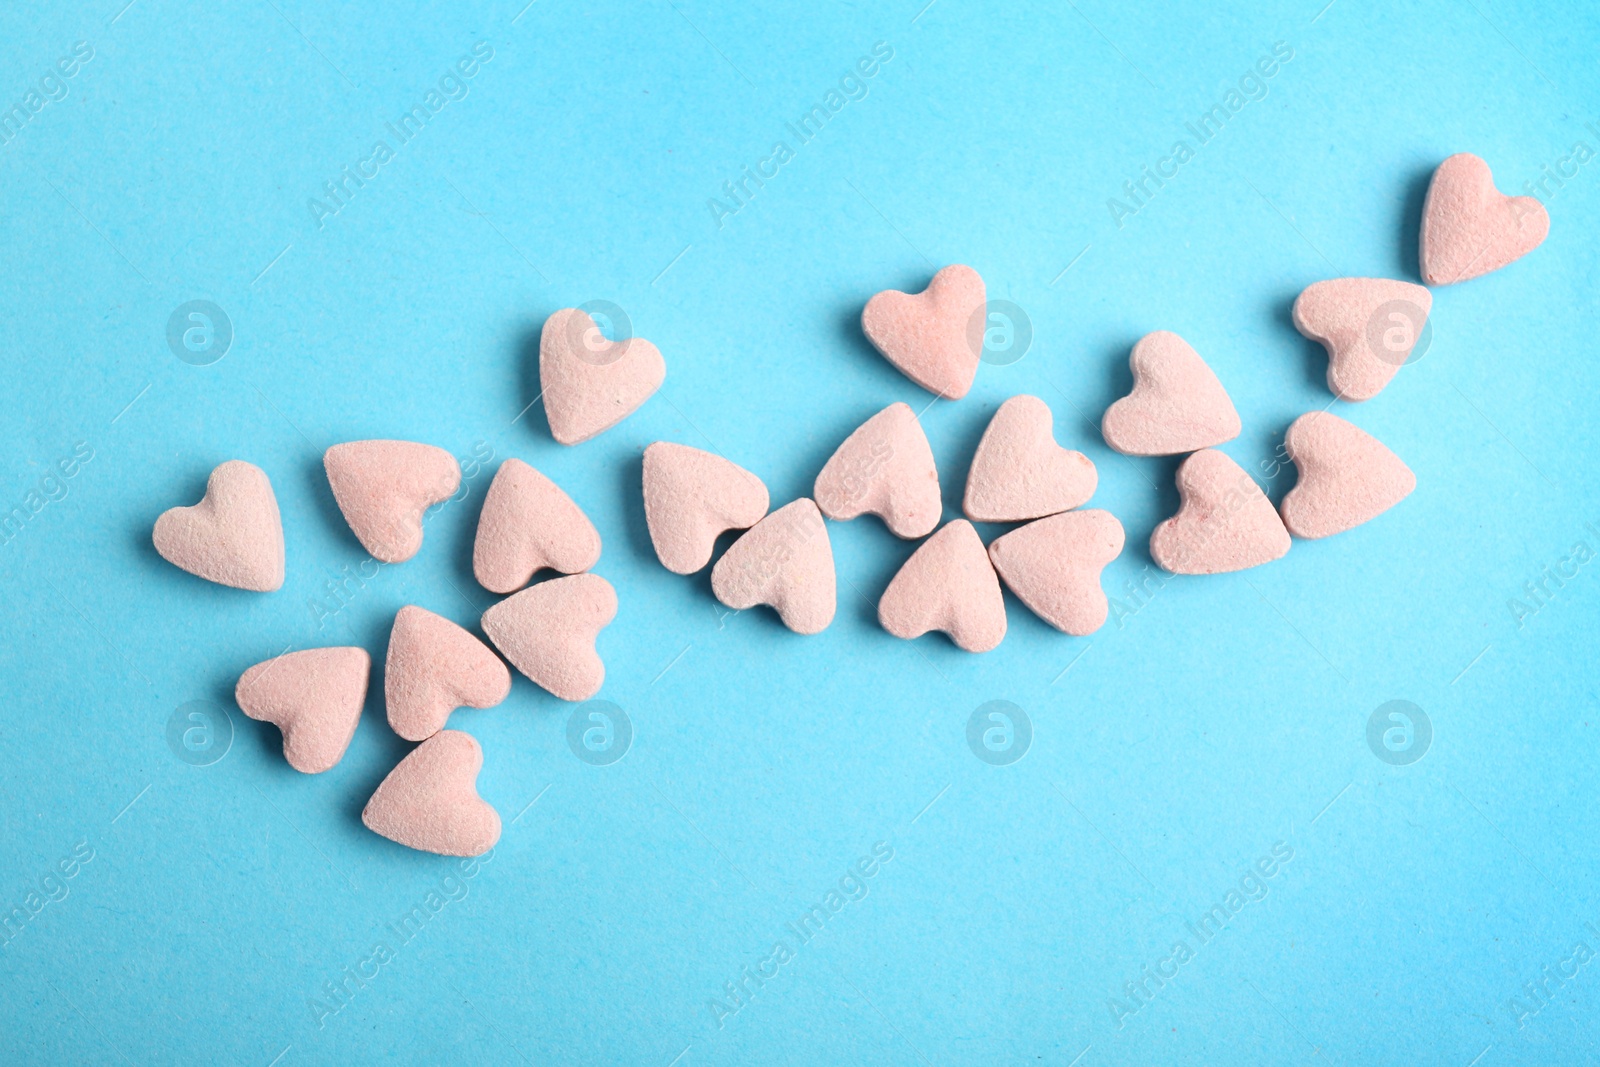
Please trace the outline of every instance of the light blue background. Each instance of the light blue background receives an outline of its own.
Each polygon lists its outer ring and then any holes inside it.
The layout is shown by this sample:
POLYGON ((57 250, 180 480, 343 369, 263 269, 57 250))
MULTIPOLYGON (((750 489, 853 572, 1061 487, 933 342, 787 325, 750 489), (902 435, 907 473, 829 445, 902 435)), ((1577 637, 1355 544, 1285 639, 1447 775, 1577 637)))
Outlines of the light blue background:
POLYGON ((80 39, 95 56, 0 154, 0 342, 5 369, 0 508, 16 506, 81 441, 95 456, 1 551, 0 905, 17 906, 79 841, 95 855, 0 953, 0 1059, 7 1063, 497 1063, 733 1064, 1568 1063, 1596 1053, 1600 965, 1548 985, 1553 1001, 1520 1020, 1511 1001, 1584 941, 1596 952, 1596 562, 1519 624, 1506 603, 1583 541, 1600 550, 1595 325, 1600 158, 1554 191, 1546 245, 1509 269, 1435 294, 1432 349, 1372 402, 1333 408, 1385 441, 1417 472, 1417 492, 1379 520, 1242 575, 1178 580, 1089 640, 1056 634, 1008 597, 1010 633, 995 653, 967 656, 938 635, 905 644, 877 627, 873 604, 910 549, 872 519, 831 526, 841 610, 822 636, 792 636, 765 610, 723 616, 702 576, 671 576, 651 554, 639 501, 640 451, 657 438, 717 449, 764 477, 777 504, 803 494, 846 432, 889 401, 928 402, 859 336, 860 306, 879 288, 919 289, 939 265, 966 262, 1030 316, 1036 340, 1020 363, 982 367, 969 397, 925 411, 951 517, 976 440, 1000 400, 1028 391, 1052 404, 1059 441, 1090 454, 1129 546, 1104 577, 1117 598, 1148 568, 1147 535, 1176 505, 1171 462, 1113 455, 1093 427, 1128 382, 1127 349, 1149 329, 1178 330, 1211 362, 1246 426, 1225 451, 1260 474, 1294 416, 1328 404, 1321 350, 1291 329, 1288 306, 1307 283, 1342 274, 1416 278, 1415 237, 1428 174, 1449 153, 1478 152, 1512 192, 1600 133, 1600 14, 1576 2, 1117 4, 1112 2, 720 4, 702 1, 371 4, 100 2, 14 5, 0 18, 0 103, 19 99, 80 39), (471 580, 470 543, 487 473, 432 519, 418 559, 386 569, 321 629, 309 602, 364 554, 339 518, 319 466, 323 448, 372 436, 522 457, 560 482, 596 521, 622 608, 600 639, 609 698, 632 717, 633 750, 609 768, 580 763, 564 741, 568 707, 520 678, 504 706, 453 718, 485 747, 480 789, 507 823, 492 860, 346 1007, 319 1023, 308 1004, 457 866, 366 832, 360 807, 407 748, 383 722, 381 667, 345 761, 317 778, 287 768, 275 729, 234 715, 232 751, 206 768, 180 763, 164 740, 172 710, 191 699, 225 703, 244 668, 285 648, 356 642, 381 661, 394 611, 414 602, 471 625, 493 599, 471 580), (537 405, 536 330, 550 311, 597 298, 618 302, 669 362, 665 388, 619 428, 572 450, 554 445, 537 405), (285 521, 288 581, 267 597, 203 584, 159 560, 148 535, 162 509, 198 499, 212 466, 247 458, 271 475, 285 521), (307 204, 480 40, 495 54, 448 107, 320 228, 307 204), (1105 205, 1277 43, 1295 56, 1144 208, 1118 228, 1105 205), (1032 749, 1014 766, 986 766, 965 745, 967 717, 989 699, 1014 700, 1034 722, 1032 749), (225 359, 195 368, 167 350, 167 316, 191 298, 217 301, 237 331, 225 359), (1420 763, 1390 767, 1367 748, 1368 715, 1397 697, 1425 708, 1436 737, 1420 763), (808 945, 784 930, 879 841, 895 855, 808 945), (1294 856, 1207 946, 1185 931, 1278 841, 1294 856), (895 55, 808 145, 785 130, 881 40, 895 55), (1196 957, 1120 1028, 1107 1004, 1182 937, 1196 957), (783 139, 796 156, 720 227, 706 201, 783 139), (782 938, 796 956, 721 1028, 708 1004, 782 938))

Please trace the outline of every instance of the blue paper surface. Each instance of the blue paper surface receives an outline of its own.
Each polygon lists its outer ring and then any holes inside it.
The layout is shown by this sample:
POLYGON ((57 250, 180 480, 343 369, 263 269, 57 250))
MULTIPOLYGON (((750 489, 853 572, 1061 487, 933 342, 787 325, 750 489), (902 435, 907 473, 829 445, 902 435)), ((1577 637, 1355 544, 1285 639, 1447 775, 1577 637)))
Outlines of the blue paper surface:
POLYGON ((1594 785, 1600 530, 1594 337, 1600 197, 1600 12, 1580 3, 970 3, 311 4, 35 3, 0 14, 2 181, 0 343, 4 356, 1 573, 0 724, 0 1061, 7 1063, 297 1063, 714 1064, 1576 1063, 1594 1055, 1600 978, 1594 785), (718 450, 763 477, 776 504, 799 497, 849 430, 896 399, 920 409, 954 518, 973 448, 998 403, 1021 392, 1050 403, 1060 443, 1089 454, 1129 543, 1103 576, 1114 618, 1091 639, 1057 634, 1008 595, 1009 635, 994 653, 965 655, 939 635, 903 643, 877 626, 875 602, 911 549, 873 519, 828 525, 839 574, 839 616, 822 635, 799 638, 764 609, 733 613, 655 560, 642 519, 640 452, 658 438, 718 450), (1435 292, 1430 347, 1371 402, 1332 405, 1410 464, 1418 489, 1379 520, 1243 574, 1162 580, 1147 554, 1149 531, 1176 508, 1172 461, 1118 457, 1098 437, 1099 413, 1129 386, 1128 348, 1148 330, 1176 330, 1217 370, 1245 424, 1225 449, 1280 499, 1296 477, 1276 451, 1295 416, 1328 405, 1323 352, 1289 323, 1291 301, 1311 281, 1352 274, 1417 280, 1416 231, 1431 169, 1458 150, 1483 155, 1504 192, 1539 194, 1553 220, 1546 244, 1501 272, 1435 292), (394 612, 414 602, 470 626, 495 599, 472 580, 470 547, 484 488, 508 455, 546 471, 593 517, 622 607, 598 645, 632 736, 623 758, 601 764, 607 726, 519 678, 504 705, 451 718, 483 743, 482 793, 506 822, 493 857, 472 865, 406 850, 365 830, 360 808, 409 746, 383 720, 381 661, 394 612), (858 314, 878 289, 917 290, 947 262, 970 263, 1032 333, 1022 358, 985 363, 965 400, 933 403, 864 342, 858 314), (611 300, 668 360, 664 388, 620 426, 575 449, 555 445, 538 404, 537 329, 554 309, 611 300), (464 460, 464 497, 431 515, 417 559, 377 568, 343 524, 319 465, 326 446, 371 436, 430 441, 464 460), (268 596, 205 584, 159 559, 149 533, 162 509, 198 500, 213 466, 237 457, 268 471, 284 516, 288 581, 268 596), (278 732, 232 705, 238 674, 286 648, 360 644, 378 663, 360 730, 337 768, 310 778, 284 764, 278 732), (1222 105, 1221 132, 1193 128, 1222 105))

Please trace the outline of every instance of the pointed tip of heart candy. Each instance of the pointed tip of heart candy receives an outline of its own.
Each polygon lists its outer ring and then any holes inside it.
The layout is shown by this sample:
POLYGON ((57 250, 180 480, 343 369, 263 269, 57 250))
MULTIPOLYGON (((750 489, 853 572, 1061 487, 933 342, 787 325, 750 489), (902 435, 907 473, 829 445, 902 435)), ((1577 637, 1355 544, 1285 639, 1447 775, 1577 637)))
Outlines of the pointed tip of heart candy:
POLYGON ((1370 521, 1404 499, 1416 488, 1416 476, 1398 456, 1375 438, 1338 416, 1321 411, 1303 414, 1290 426, 1285 439, 1286 450, 1298 469, 1298 482, 1283 498, 1280 508, 1283 523, 1293 536, 1309 539, 1331 536, 1370 521))
POLYGON ((513 456, 502 463, 486 494, 475 537, 473 561, 474 574, 482 586, 495 593, 510 593, 522 588, 538 571, 547 568, 570 574, 586 571, 597 563, 601 553, 601 536, 580 507, 547 476, 513 456))
POLYGON ((959 647, 968 652, 986 652, 998 646, 1006 635, 1007 623, 1003 595, 987 551, 974 527, 965 519, 952 520, 921 544, 894 576, 880 599, 878 610, 879 623, 894 636, 910 640, 934 630, 945 633, 959 647))
POLYGON ((540 381, 544 406, 553 437, 562 445, 574 445, 590 439, 624 420, 660 388, 666 376, 666 364, 657 346, 639 337, 607 339, 588 312, 578 307, 553 312, 542 327, 540 345, 540 381))
POLYGON ((345 753, 356 729, 365 700, 370 672, 370 656, 360 647, 328 647, 290 652, 254 665, 241 676, 235 690, 236 703, 247 717, 277 725, 282 733, 284 758, 297 770, 309 774, 321 773, 336 765, 345 753))
POLYGON ((385 701, 388 721, 397 734, 410 741, 421 741, 444 728, 453 710, 459 707, 486 708, 499 704, 510 694, 511 676, 504 662, 477 637, 451 620, 419 607, 409 604, 398 611, 391 632, 385 664, 385 701))
POLYGON ((711 578, 714 595, 726 606, 741 611, 761 605, 771 606, 791 631, 811 635, 827 628, 836 612, 836 579, 831 546, 821 512, 810 498, 800 498, 769 514, 740 537, 714 565, 711 578))
POLYGON ((1150 552, 1155 563, 1171 573, 1191 575, 1224 573, 1255 567, 1282 557, 1290 550, 1290 535, 1265 493, 1238 464, 1221 451, 1206 449, 1189 456, 1179 467, 1176 479, 1181 499, 1178 514, 1158 525, 1150 538, 1150 552))
POLYGON ((448 451, 431 445, 395 440, 366 440, 338 444, 325 451, 324 466, 333 495, 352 532, 373 558, 385 563, 399 563, 414 557, 423 542, 422 518, 426 509, 449 498, 460 485, 461 472, 458 462, 448 451))
POLYGON ((1377 395, 1411 357, 1424 332, 1433 297, 1427 288, 1395 279, 1341 278, 1319 281, 1307 287, 1295 300, 1292 315, 1295 326, 1304 336, 1322 343, 1329 356, 1327 379, 1330 390, 1343 400, 1362 401, 1377 395))
POLYGON ((272 592, 282 587, 285 574, 284 538, 278 506, 268 476, 257 466, 241 460, 229 460, 216 467, 209 476, 204 497, 197 505, 170 508, 158 517, 151 537, 158 554, 176 566, 207 581, 257 592, 272 592))
POLYGON ((614 619, 619 605, 614 588, 601 576, 585 573, 538 583, 487 609, 481 620, 484 632, 519 672, 563 701, 585 701, 599 692, 605 678, 605 666, 595 647, 598 633, 614 619))
POLYGON ((996 571, 1007 587, 1033 612, 1056 629, 1074 636, 1087 636, 1104 625, 1110 605, 1101 585, 1101 570, 1121 554, 1125 539, 1123 527, 1113 515, 1101 509, 1065 512, 1040 519, 998 537, 989 545, 989 555, 996 571))
POLYGON ((1187 342, 1171 331, 1155 331, 1143 337, 1134 345, 1129 359, 1134 381, 1131 393, 1113 403, 1103 415, 1102 434, 1108 446, 1123 454, 1145 456, 1174 455, 1212 447, 1237 437, 1243 425, 1228 394, 1211 368, 1187 342))
POLYGON ((1083 453, 1060 447, 1053 437, 1053 415, 1045 401, 1027 394, 1012 397, 999 406, 982 436, 970 467, 963 502, 963 511, 972 521, 1011 522, 1031 520, 1077 508, 1089 500, 1098 486, 1095 466, 1083 453))
POLYGON ((373 832, 413 849, 449 856, 478 856, 492 849, 501 835, 501 820, 496 810, 479 796, 475 785, 484 760, 481 746, 471 735, 455 730, 441 730, 413 750, 386 777, 369 800, 362 814, 363 823, 373 832))
POLYGON ((918 419, 907 403, 895 402, 877 413, 851 433, 825 464, 814 484, 814 501, 823 514, 836 521, 847 521, 868 513, 879 516, 895 535, 909 540, 925 536, 936 527, 942 513, 942 500, 934 456, 918 419))
POLYGON ((668 570, 685 575, 699 571, 709 563, 718 537, 726 531, 748 529, 766 515, 769 505, 768 491, 759 477, 723 457, 681 444, 657 441, 646 448, 643 459, 642 486, 647 526, 658 558, 668 570))
POLYGON ((937 272, 924 292, 913 294, 888 289, 873 296, 862 311, 861 325, 869 341, 894 366, 923 389, 950 400, 960 399, 970 390, 982 351, 986 297, 985 284, 976 270, 964 265, 949 265, 937 272))
POLYGON ((1496 189, 1488 162, 1470 153, 1459 153, 1446 158, 1433 173, 1424 205, 1419 244, 1419 260, 1422 276, 1428 285, 1454 284, 1487 274, 1511 263, 1538 247, 1548 235, 1550 220, 1543 203, 1531 196, 1506 196, 1496 189))

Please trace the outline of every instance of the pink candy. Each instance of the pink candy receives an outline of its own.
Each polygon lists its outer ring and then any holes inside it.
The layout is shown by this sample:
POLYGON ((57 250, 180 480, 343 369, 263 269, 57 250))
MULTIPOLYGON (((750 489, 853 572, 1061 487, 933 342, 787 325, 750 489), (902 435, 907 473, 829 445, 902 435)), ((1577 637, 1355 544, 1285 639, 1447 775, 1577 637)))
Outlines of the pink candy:
POLYGON ((738 611, 765 604, 775 609, 786 626, 799 634, 815 634, 829 626, 836 611, 835 571, 831 547, 822 515, 813 501, 803 497, 769 514, 737 540, 712 569, 712 588, 719 602, 738 611))
POLYGON ((157 519, 152 539, 159 554, 180 568, 209 581, 254 591, 269 592, 281 588, 285 574, 284 538, 276 499, 266 474, 259 467, 237 459, 220 464, 209 476, 205 497, 195 506, 170 508, 157 519))
POLYGON ((474 548, 473 569, 479 583, 494 593, 511 593, 523 587, 537 571, 547 568, 570 574, 588 570, 598 561, 601 551, 600 535, 579 507, 552 481, 518 458, 504 460, 488 490, 480 517, 474 548))
POLYGON ((1134 347, 1129 360, 1135 382, 1131 394, 1115 402, 1104 414, 1101 428, 1107 445, 1128 455, 1152 456, 1180 454, 1214 446, 1237 437, 1242 424, 1228 394, 1204 360, 1177 334, 1160 330, 1142 338, 1134 347))
POLYGON ((456 623, 416 606, 405 606, 397 614, 391 632, 385 667, 385 695, 388 721, 397 734, 409 741, 422 741, 442 729, 455 707, 487 708, 498 704, 509 695, 512 680, 506 665, 483 643, 456 623))
POLYGON ((1299 416, 1286 433, 1286 447, 1299 472, 1298 482, 1279 505, 1284 524, 1293 535, 1305 538, 1321 538, 1353 528, 1391 508, 1416 488, 1415 474, 1383 444, 1350 423, 1327 412, 1314 412, 1299 416))
POLYGON ((1549 231, 1549 215, 1541 201, 1529 196, 1507 197, 1495 188, 1490 168, 1484 160, 1469 153, 1460 153, 1443 160, 1433 175, 1424 206, 1419 255, 1423 279, 1430 285, 1453 284, 1486 274, 1519 259, 1542 243, 1549 231))
POLYGON ((404 758, 379 785, 362 812, 362 821, 372 831, 413 849, 451 856, 476 856, 488 851, 499 841, 502 821, 494 808, 480 798, 475 784, 484 759, 480 745, 470 734, 446 729, 433 735, 404 758))
POLYGON ((617 596, 611 584, 596 574, 579 574, 538 583, 491 607, 482 617, 483 631, 512 664, 529 679, 565 701, 584 701, 598 693, 605 676, 605 667, 595 647, 597 635, 617 615, 617 596))
POLYGON ((422 546, 422 517, 427 508, 448 499, 459 486, 461 474, 458 463, 450 453, 434 446, 402 441, 371 440, 331 446, 324 455, 324 465, 334 497, 356 537, 374 558, 389 564, 411 559, 422 546))
POLYGON ((814 491, 817 506, 830 520, 847 521, 864 514, 877 514, 897 537, 917 538, 930 534, 940 519, 942 507, 939 483, 931 448, 916 416, 906 404, 898 402, 887 407, 862 424, 840 445, 816 479, 814 491))
POLYGON ((1110 606, 1099 582, 1102 569, 1120 555, 1125 542, 1122 525, 1109 512, 1095 509, 1058 514, 1028 524, 994 539, 988 550, 993 566, 1007 587, 1040 618, 1065 633, 1082 636, 1095 632, 1105 621, 1110 606))
POLYGON ((282 730, 284 758, 297 770, 313 775, 327 770, 338 764, 354 735, 365 699, 370 671, 370 656, 360 647, 334 647, 290 652, 253 666, 241 676, 234 695, 241 710, 250 718, 273 723, 282 730))
POLYGON ((1282 557, 1290 548, 1290 536, 1268 498, 1244 470, 1223 452, 1208 448, 1189 456, 1179 468, 1176 478, 1182 502, 1178 514, 1157 526, 1150 539, 1151 556, 1160 567, 1177 574, 1212 574, 1248 569, 1282 557))
POLYGON ((878 616, 883 627, 894 636, 911 640, 934 629, 946 633, 958 647, 970 652, 985 652, 997 647, 1008 628, 1000 585, 980 537, 969 522, 959 518, 949 523, 920 545, 895 576, 879 601, 878 616))
POLYGON ((923 292, 914 295, 890 289, 877 294, 866 304, 861 321, 865 335, 887 360, 924 389, 953 401, 966 395, 975 376, 981 352, 982 313, 987 303, 983 279, 970 267, 955 265, 941 269, 923 292), (977 321, 979 342, 975 345, 972 327, 977 321))
POLYGON ((1022 394, 1005 401, 994 414, 978 446, 969 471, 963 509, 969 520, 989 522, 1027 521, 1075 508, 1090 500, 1098 482, 1094 464, 1081 453, 1063 448, 1054 441, 1052 412, 1039 398, 1022 394))
POLYGON ((674 443, 657 442, 646 448, 643 463, 643 492, 647 524, 658 558, 667 569, 679 574, 692 574, 709 564, 717 537, 728 530, 749 528, 765 517, 769 504, 768 490, 759 478, 723 457, 674 443))

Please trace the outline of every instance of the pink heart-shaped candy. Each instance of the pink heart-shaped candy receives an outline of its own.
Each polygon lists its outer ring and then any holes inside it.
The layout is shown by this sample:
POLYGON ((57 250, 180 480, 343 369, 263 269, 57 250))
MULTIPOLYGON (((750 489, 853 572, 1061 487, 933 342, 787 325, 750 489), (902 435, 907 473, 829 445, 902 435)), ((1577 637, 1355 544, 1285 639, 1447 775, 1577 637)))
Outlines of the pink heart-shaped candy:
POLYGON ((281 588, 285 573, 284 537, 277 503, 268 477, 260 468, 241 460, 230 460, 215 468, 208 479, 205 497, 196 505, 171 508, 158 517, 153 533, 154 546, 160 555, 183 570, 215 583, 266 593, 281 588))
POLYGON ((578 574, 536 584, 491 607, 482 617, 482 627, 495 646, 526 677, 564 701, 586 701, 600 690, 606 671, 595 647, 597 634, 615 618, 618 602, 614 588, 604 578, 593 574, 578 574))
POLYGON ((1105 441, 1112 448, 1127 455, 1155 456, 1179 454, 1213 446, 1239 436, 1241 420, 1220 381, 1196 351, 1174 332, 1158 331, 1146 335, 1134 346, 1129 360, 1135 383, 1129 395, 1114 402, 1103 415, 1102 430, 1105 441))
POLYGON ((1292 535, 1310 539, 1329 536, 1355 527, 1383 513, 1411 493, 1417 484, 1414 473, 1386 446, 1346 420, 1320 410, 1299 416, 1286 433, 1285 446, 1298 471, 1298 480, 1279 506, 1284 524, 1292 535))
POLYGON ((426 509, 449 498, 460 485, 460 466, 450 452, 435 446, 404 441, 372 440, 338 444, 325 451, 324 465, 332 492, 353 533, 374 559, 392 564, 413 558, 423 541, 422 518, 426 509))
POLYGON ((1191 454, 1179 467, 1176 480, 1182 502, 1178 514, 1156 526, 1149 543, 1153 560, 1165 570, 1179 574, 1215 574, 1251 568, 1282 557, 1290 549, 1290 536, 1268 498, 1244 470, 1225 454, 1211 448, 1191 454))
POLYGON ((545 409, 554 439, 567 446, 586 441, 623 420, 647 400, 663 383, 667 367, 656 345, 637 337, 612 341, 605 338, 591 316, 581 309, 563 309, 549 316, 542 329, 540 344, 540 382, 545 409))
POLYGON ((1293 322, 1304 336, 1322 342, 1329 355, 1327 379, 1330 390, 1341 399, 1356 401, 1369 399, 1383 389, 1410 356, 1431 310, 1431 294, 1425 287, 1389 279, 1343 278, 1315 282, 1301 293, 1293 305, 1293 322))
POLYGON ((589 570, 599 559, 602 544, 597 530, 576 503, 549 478, 515 457, 504 460, 490 486, 481 512, 474 545, 473 568, 479 583, 494 593, 510 593, 523 587, 538 570, 549 568, 568 574, 589 570))
POLYGON ((1077 508, 1091 497, 1097 485, 1097 472, 1092 462, 1084 454, 1058 446, 1053 435, 1053 415, 1045 402, 1031 395, 1019 395, 1006 400, 994 414, 980 441, 970 467, 963 504, 964 514, 973 521, 996 522, 1025 521, 1077 508))
POLYGON ((364 704, 370 671, 370 656, 360 647, 330 647, 290 652, 254 665, 240 677, 235 694, 239 708, 250 718, 275 724, 282 731, 284 757, 296 770, 310 774, 323 772, 338 764, 353 737, 364 704))
POLYGON ((504 662, 471 633, 450 620, 419 607, 408 605, 398 611, 392 628, 385 665, 385 698, 388 721, 397 734, 410 741, 421 741, 442 729, 455 707, 487 708, 501 703, 509 694, 512 678, 504 662))
POLYGON ((764 604, 773 607, 788 628, 802 634, 818 633, 830 624, 836 611, 836 580, 831 547, 822 515, 813 500, 803 497, 769 514, 740 537, 712 568, 712 589, 719 602, 738 611, 764 604))
POLYGON ((908 405, 898 401, 882 410, 852 432, 825 464, 814 485, 815 502, 826 517, 845 522, 866 513, 880 516, 895 535, 908 539, 924 537, 937 526, 942 510, 939 481, 931 448, 917 418, 908 405))
POLYGON ((1502 195, 1495 187, 1489 164, 1471 153, 1459 153, 1444 160, 1433 174, 1423 209, 1419 257, 1422 276, 1429 285, 1442 285, 1465 281, 1503 267, 1527 254, 1543 242, 1549 232, 1549 215, 1542 203, 1534 197, 1502 195))
POLYGON ((721 456, 679 444, 656 441, 645 450, 643 461, 643 493, 647 525, 658 557, 666 568, 678 574, 693 574, 709 562, 718 536, 729 530, 750 528, 766 515, 769 504, 768 490, 758 477, 721 456))
POLYGON ((493 848, 501 834, 501 820, 496 810, 479 796, 475 784, 483 763, 482 748, 473 736, 456 730, 443 730, 430 737, 405 757, 380 784, 365 807, 361 820, 374 832, 413 849, 451 856, 478 856, 493 848))
POLYGON ((861 318, 864 334, 887 360, 924 389, 951 400, 962 398, 970 389, 981 355, 982 322, 979 318, 975 345, 973 323, 986 307, 985 285, 980 275, 970 267, 952 264, 937 272, 926 289, 914 295, 895 290, 880 291, 868 301, 861 318))
POLYGON ((1108 615, 1108 600, 1100 584, 1101 571, 1121 553, 1125 535, 1119 520, 1105 510, 1091 509, 1053 515, 1028 524, 995 539, 989 546, 989 557, 1005 585, 1035 614, 1057 629, 1074 636, 1085 636, 1099 629, 1108 615))
POLYGON ((881 625, 897 638, 913 639, 935 629, 948 635, 957 646, 972 653, 993 650, 1005 636, 1007 624, 1004 602, 999 582, 981 539, 969 521, 956 518, 920 545, 895 575, 879 601, 878 614, 881 625))

